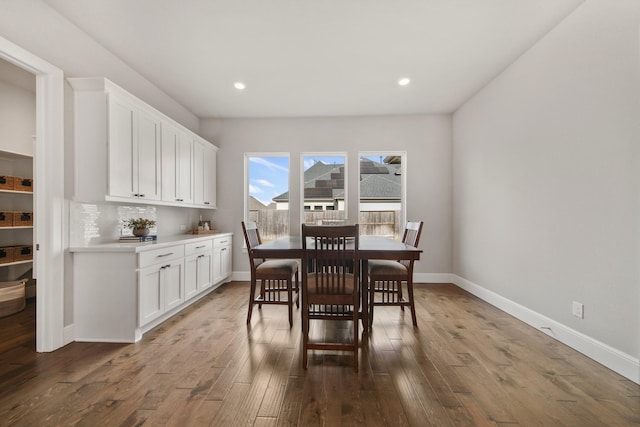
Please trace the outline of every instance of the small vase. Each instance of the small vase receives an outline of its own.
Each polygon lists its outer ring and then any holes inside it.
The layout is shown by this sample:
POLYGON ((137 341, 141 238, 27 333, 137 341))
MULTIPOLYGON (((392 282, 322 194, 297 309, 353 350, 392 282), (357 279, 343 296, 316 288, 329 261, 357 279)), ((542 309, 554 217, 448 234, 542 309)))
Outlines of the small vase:
POLYGON ((148 235, 149 233, 149 229, 147 228, 134 228, 132 231, 134 236, 139 237, 143 237, 148 235))

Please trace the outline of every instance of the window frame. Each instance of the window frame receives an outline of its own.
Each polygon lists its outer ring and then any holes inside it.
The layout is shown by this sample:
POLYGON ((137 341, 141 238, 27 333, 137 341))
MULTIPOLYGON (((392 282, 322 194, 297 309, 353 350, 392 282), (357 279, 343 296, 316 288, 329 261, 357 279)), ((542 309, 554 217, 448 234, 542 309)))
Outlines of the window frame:
MULTIPOLYGON (((257 157, 265 158, 272 157, 286 157, 288 160, 289 168, 287 176, 287 191, 289 192, 288 213, 287 217, 289 234, 291 234, 291 175, 291 152, 244 152, 244 186, 243 215, 244 221, 248 221, 249 217, 249 207, 250 185, 250 178, 249 174, 250 170, 249 163, 250 165, 250 158, 257 157)), ((243 242, 243 248, 246 248, 246 242, 243 242)))
MULTIPOLYGON (((360 158, 365 157, 379 156, 383 157, 392 156, 397 156, 401 157, 401 196, 400 207, 401 211, 400 216, 400 230, 403 230, 407 222, 407 170, 408 155, 407 151, 397 150, 382 151, 378 150, 372 151, 365 150, 357 152, 358 170, 358 177, 361 177, 361 165, 360 158)), ((357 207, 358 219, 361 212, 361 181, 359 178, 357 188, 357 207)))
POLYGON ((349 156, 348 152, 336 152, 333 151, 329 152, 300 152, 300 171, 299 175, 300 191, 300 216, 301 214, 300 223, 304 222, 304 213, 308 211, 315 212, 313 208, 309 210, 304 210, 305 202, 304 192, 305 176, 305 166, 304 168, 305 157, 344 157, 344 221, 348 220, 349 205, 348 192, 348 170, 349 156))

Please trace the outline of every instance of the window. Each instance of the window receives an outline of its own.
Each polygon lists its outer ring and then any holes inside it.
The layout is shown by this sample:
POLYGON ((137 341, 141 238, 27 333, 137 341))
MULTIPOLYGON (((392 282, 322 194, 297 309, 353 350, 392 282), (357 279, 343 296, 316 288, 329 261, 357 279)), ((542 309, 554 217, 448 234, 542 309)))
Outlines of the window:
POLYGON ((347 157, 345 153, 324 153, 310 154, 302 154, 303 182, 301 186, 303 194, 301 198, 303 202, 303 220, 305 224, 332 223, 342 223, 346 218, 346 208, 347 204, 346 189, 346 161, 347 157))
POLYGON ((289 155, 285 153, 271 153, 267 154, 245 154, 245 219, 257 222, 259 231, 263 242, 272 240, 289 235, 289 155))
POLYGON ((359 215, 360 233, 364 235, 377 235, 390 237, 397 240, 401 240, 405 222, 406 152, 372 152, 370 153, 360 153, 359 166, 360 183, 359 188, 359 215))

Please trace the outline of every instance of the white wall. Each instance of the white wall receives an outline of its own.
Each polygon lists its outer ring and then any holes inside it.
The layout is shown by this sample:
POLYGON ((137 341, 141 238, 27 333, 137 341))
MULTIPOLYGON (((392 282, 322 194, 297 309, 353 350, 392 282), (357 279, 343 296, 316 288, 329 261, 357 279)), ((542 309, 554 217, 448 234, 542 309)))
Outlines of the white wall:
MULTIPOLYGON (((407 219, 425 221, 420 247, 425 251, 422 258, 415 266, 417 273, 451 273, 451 117, 447 115, 416 115, 414 116, 298 119, 253 119, 203 120, 201 126, 203 136, 211 140, 219 147, 217 177, 218 208, 213 217, 216 228, 234 232, 234 271, 249 271, 247 254, 242 251, 243 240, 240 222, 243 218, 244 176, 244 152, 289 152, 291 156, 291 173, 294 178, 299 175, 301 152, 348 152, 348 172, 349 215, 353 216, 358 208, 358 151, 407 151, 407 219)), ((293 178, 290 190, 293 202, 291 231, 299 233, 300 210, 299 205, 300 181, 293 178)))
MULTIPOLYGON (((33 138, 35 135, 35 128, 36 120, 35 116, 36 104, 35 92, 29 90, 3 80, 0 75, 0 150, 29 156, 33 156, 33 138)), ((5 62, 1 71, 5 70, 9 66, 5 62)), ((31 77, 35 83, 35 77, 31 76, 31 77)))
POLYGON ((66 77, 81 77, 104 76, 193 131, 198 131, 199 119, 193 114, 104 48, 82 31, 40 0, 19 1, 11 0, 0 0, 0 35, 35 55, 62 69, 66 77))
POLYGON ((596 340, 636 365, 640 350, 639 262, 640 256, 640 167, 639 44, 640 2, 633 0, 588 0, 531 49, 455 113, 453 118, 454 152, 454 272, 464 279, 589 338, 596 340), (571 316, 572 300, 584 303, 584 320, 571 316))

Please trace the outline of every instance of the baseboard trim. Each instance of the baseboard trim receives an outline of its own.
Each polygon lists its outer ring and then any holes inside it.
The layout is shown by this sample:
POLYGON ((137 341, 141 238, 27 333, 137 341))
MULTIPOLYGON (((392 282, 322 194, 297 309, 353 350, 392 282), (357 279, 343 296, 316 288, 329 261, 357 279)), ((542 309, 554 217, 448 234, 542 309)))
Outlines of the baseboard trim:
POLYGON ((449 282, 454 284, 518 319, 539 330, 585 355, 634 382, 640 384, 640 360, 634 357, 549 318, 466 279, 451 273, 449 282))
POLYGON ((63 329, 63 345, 66 345, 74 341, 75 341, 75 329, 74 324, 70 324, 72 325, 65 326, 63 329))

